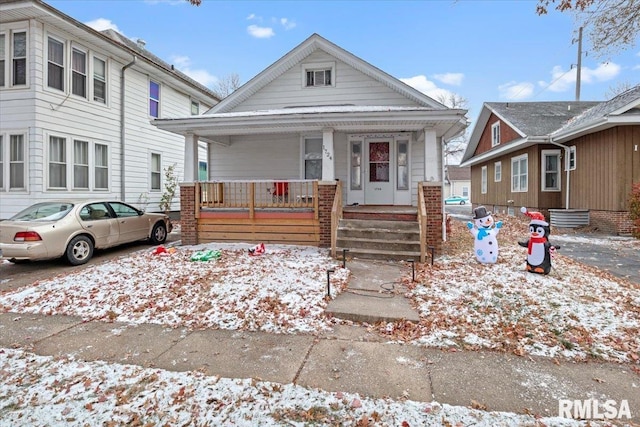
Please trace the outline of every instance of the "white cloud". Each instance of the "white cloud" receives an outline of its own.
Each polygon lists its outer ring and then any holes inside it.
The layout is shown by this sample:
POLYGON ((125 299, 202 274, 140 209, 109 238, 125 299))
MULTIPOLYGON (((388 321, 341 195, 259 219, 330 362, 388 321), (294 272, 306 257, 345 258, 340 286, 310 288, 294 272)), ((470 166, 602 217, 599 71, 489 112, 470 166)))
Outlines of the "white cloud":
POLYGON ((115 30, 115 31, 122 33, 119 29, 116 24, 109 20, 104 18, 99 18, 91 21, 85 22, 85 26, 86 25, 92 28, 97 31, 103 31, 109 29, 115 30))
POLYGON ((295 22, 291 21, 287 18, 280 18, 280 21, 281 25, 286 29, 284 30, 289 30, 295 28, 297 24, 295 22))
POLYGON ((176 55, 171 58, 171 59, 176 68, 180 71, 206 87, 213 87, 217 83, 219 79, 215 76, 211 74, 207 71, 202 69, 191 69, 191 61, 189 57, 176 55))
POLYGON ((272 37, 276 34, 275 33, 273 29, 269 27, 262 27, 255 25, 251 25, 247 27, 247 29, 248 33, 252 36, 258 38, 268 38, 272 37))
POLYGON ((534 84, 529 82, 516 82, 512 81, 499 86, 498 89, 500 94, 500 98, 510 100, 520 100, 525 99, 529 97, 533 94, 534 84))
MULTIPOLYGON (((540 81, 538 85, 554 92, 562 92, 574 89, 577 79, 577 68, 566 70, 560 66, 554 66, 551 72, 551 82, 540 81)), ((581 84, 586 84, 609 81, 613 79, 619 75, 622 69, 620 65, 612 62, 600 63, 596 68, 581 67, 581 84)))
POLYGON ((442 100, 450 99, 453 94, 452 92, 442 88, 437 87, 435 83, 427 79, 427 77, 423 75, 419 75, 414 77, 406 78, 400 78, 401 81, 439 102, 442 100))
POLYGON ((443 83, 451 85, 460 86, 464 77, 464 73, 445 73, 443 74, 435 74, 433 77, 437 80, 443 83))
POLYGON ((245 19, 249 20, 253 20, 258 18, 257 17, 256 15, 252 13, 253 14, 251 14, 245 19))

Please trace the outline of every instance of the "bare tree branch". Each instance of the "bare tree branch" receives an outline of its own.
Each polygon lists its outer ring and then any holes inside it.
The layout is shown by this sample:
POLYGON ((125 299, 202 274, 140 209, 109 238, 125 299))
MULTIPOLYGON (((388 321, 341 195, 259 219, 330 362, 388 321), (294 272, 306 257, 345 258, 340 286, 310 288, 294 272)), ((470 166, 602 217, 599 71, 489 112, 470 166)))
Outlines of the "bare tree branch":
POLYGON ((234 91, 241 86, 240 82, 240 78, 237 73, 233 73, 219 79, 213 91, 219 99, 223 99, 234 91))

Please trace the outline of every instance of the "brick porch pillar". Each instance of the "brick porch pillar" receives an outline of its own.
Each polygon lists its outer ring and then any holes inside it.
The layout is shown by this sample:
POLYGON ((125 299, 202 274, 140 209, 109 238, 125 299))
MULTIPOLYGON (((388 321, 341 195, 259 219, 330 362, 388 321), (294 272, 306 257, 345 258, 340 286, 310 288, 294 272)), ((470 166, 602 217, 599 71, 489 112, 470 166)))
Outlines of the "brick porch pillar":
POLYGON ((443 241, 442 237, 443 233, 442 192, 442 184, 438 182, 426 182, 423 184, 426 209, 427 224, 426 237, 426 245, 435 247, 436 253, 442 253, 443 241))
POLYGON ((197 228, 197 221, 195 215, 195 183, 184 183, 180 183, 181 223, 181 245, 194 245, 198 243, 197 228))
POLYGON ((318 217, 320 224, 320 236, 319 247, 327 248, 331 246, 331 213, 337 186, 337 182, 333 181, 320 181, 318 184, 318 217))

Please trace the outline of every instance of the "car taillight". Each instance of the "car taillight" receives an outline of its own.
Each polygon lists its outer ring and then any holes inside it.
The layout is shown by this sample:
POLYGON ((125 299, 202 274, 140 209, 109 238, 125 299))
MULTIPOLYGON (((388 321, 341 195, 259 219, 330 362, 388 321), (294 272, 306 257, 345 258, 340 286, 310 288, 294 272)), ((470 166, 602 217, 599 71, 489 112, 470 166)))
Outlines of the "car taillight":
POLYGON ((27 231, 23 232, 20 232, 16 233, 14 237, 14 241, 20 242, 31 241, 38 241, 42 240, 41 236, 36 232, 32 231, 27 231))

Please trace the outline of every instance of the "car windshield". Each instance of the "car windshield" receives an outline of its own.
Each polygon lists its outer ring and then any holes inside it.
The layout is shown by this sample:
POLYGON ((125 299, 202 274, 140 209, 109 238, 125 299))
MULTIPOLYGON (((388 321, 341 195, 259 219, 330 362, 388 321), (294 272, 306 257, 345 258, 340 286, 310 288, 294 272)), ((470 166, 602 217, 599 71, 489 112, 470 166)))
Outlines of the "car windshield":
POLYGON ((73 206, 73 203, 57 202, 43 202, 31 206, 27 208, 10 218, 10 220, 15 221, 56 221, 61 219, 69 213, 73 206))

